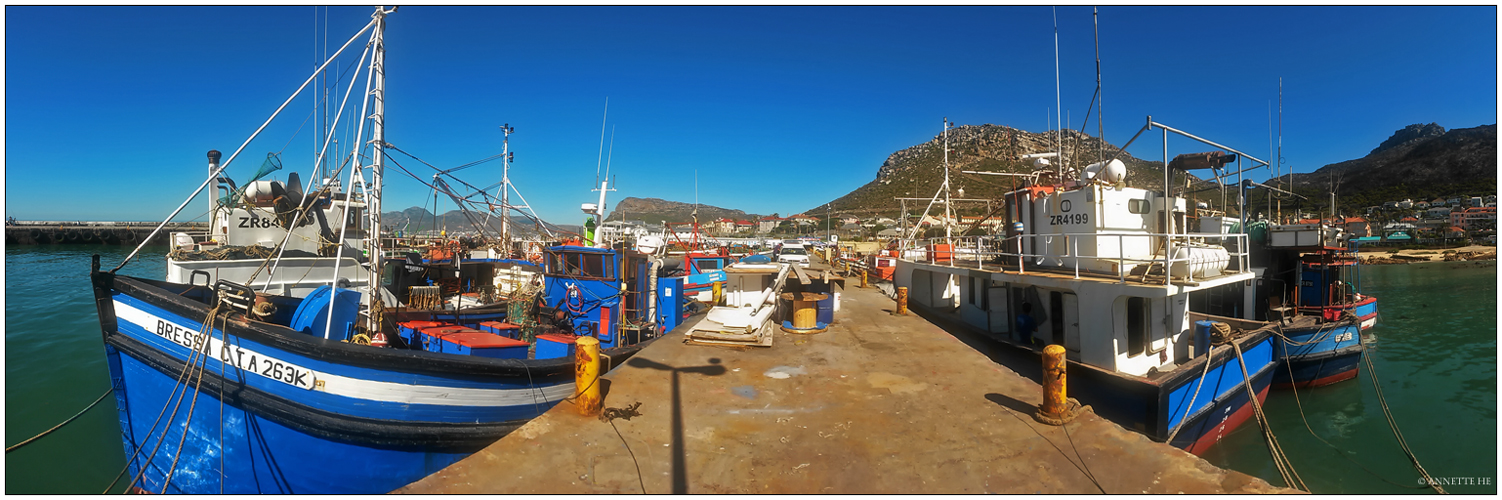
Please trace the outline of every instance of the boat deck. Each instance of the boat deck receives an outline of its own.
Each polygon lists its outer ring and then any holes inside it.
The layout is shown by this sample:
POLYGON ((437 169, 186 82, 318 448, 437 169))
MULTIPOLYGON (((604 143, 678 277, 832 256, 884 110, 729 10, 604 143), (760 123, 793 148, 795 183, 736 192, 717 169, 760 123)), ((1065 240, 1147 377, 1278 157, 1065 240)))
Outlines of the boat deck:
MULTIPOLYGON (((1019 272, 1017 264, 993 261, 981 262, 958 257, 950 260, 916 259, 902 259, 918 264, 984 271, 999 274, 1046 277, 1083 280, 1104 283, 1117 283, 1124 282, 1130 285, 1151 286, 1164 286, 1164 276, 1160 273, 1146 275, 1129 273, 1124 276, 1098 273, 1082 269, 1077 271, 1073 268, 1067 267, 1032 265, 1023 266, 1019 272)), ((1177 275, 1173 276, 1172 285, 1206 288, 1247 279, 1250 274, 1228 271, 1219 275, 1190 280, 1177 275)))
POLYGON ((473 456, 403 488, 396 493, 652 493, 1151 493, 1291 493, 1243 473, 1219 469, 1184 451, 1151 440, 1088 412, 1062 428, 1037 423, 1030 415, 1041 401, 1041 388, 919 316, 892 316, 893 301, 872 288, 846 287, 841 308, 828 332, 814 335, 777 334, 772 348, 690 346, 673 336, 654 343, 606 376, 606 409, 634 406, 641 415, 607 422, 581 415, 567 401, 473 456))

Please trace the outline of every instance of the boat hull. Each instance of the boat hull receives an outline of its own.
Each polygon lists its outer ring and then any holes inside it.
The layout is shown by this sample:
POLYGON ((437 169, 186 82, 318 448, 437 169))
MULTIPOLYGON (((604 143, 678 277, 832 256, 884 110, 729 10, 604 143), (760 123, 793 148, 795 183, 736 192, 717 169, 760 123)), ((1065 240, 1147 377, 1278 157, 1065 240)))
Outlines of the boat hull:
MULTIPOLYGON (((305 335, 281 326, 218 316, 206 337, 199 335, 209 308, 194 298, 211 292, 203 288, 115 276, 94 272, 95 293, 126 454, 131 477, 142 476, 133 486, 152 493, 384 493, 436 472, 506 435, 573 393, 573 359, 530 360, 496 359, 354 345, 305 335)), ((639 345, 605 351, 618 361, 639 351, 639 345)))
MULTIPOLYGON (((1205 356, 1201 356, 1171 372, 1144 378, 1110 372, 1072 360, 1068 361, 1067 394, 1091 406, 1095 413, 1126 428, 1198 455, 1202 454, 1254 415, 1242 370, 1242 362, 1251 381, 1250 385, 1259 402, 1265 401, 1273 375, 1278 366, 1274 358, 1274 337, 1265 331, 1257 331, 1236 340, 1242 349, 1241 361, 1230 346, 1217 347, 1208 361, 1211 368, 1204 369, 1205 356)), ((909 308, 946 326, 985 335, 952 315, 910 302, 909 308)), ((1041 373, 1041 364, 1032 350, 1009 341, 988 336, 991 340, 1022 351, 1021 366, 1013 367, 1020 373, 1041 373)))
POLYGON ((1273 383, 1275 388, 1284 389, 1295 387, 1317 387, 1355 378, 1359 370, 1359 363, 1364 352, 1361 323, 1353 319, 1332 323, 1323 323, 1313 327, 1284 329, 1284 337, 1276 343, 1278 360, 1283 364, 1274 375, 1273 383))

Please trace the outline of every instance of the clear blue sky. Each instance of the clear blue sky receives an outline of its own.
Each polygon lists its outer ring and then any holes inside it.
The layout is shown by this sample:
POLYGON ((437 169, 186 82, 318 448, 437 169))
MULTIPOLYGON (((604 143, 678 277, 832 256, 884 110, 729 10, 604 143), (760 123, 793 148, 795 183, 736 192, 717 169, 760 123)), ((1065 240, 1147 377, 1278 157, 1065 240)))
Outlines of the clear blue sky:
MULTIPOLYGON (((579 204, 592 201, 604 101, 615 133, 612 167, 620 191, 610 194, 693 202, 695 169, 701 203, 765 214, 807 211, 870 181, 888 154, 937 136, 944 116, 961 125, 990 123, 1043 132, 1055 103, 1053 9, 1043 7, 410 7, 389 17, 387 140, 437 165, 450 167, 500 153, 502 122, 515 126, 513 180, 543 217, 557 223, 579 223, 579 204)), ((206 150, 233 151, 315 67, 314 7, 11 7, 5 8, 5 215, 25 220, 160 220, 203 181, 206 150)), ((1103 7, 1099 11, 1106 140, 1120 145, 1143 125, 1146 116, 1269 160, 1269 103, 1276 121, 1278 78, 1283 78, 1283 157, 1298 173, 1365 155, 1403 125, 1434 122, 1450 129, 1497 123, 1497 7, 1103 7)), ((1078 129, 1095 87, 1095 65, 1090 7, 1058 7, 1063 106, 1078 129)), ((302 97, 229 170, 237 181, 249 176, 267 152, 284 150, 284 171, 308 172, 315 147, 310 127, 297 131, 313 104, 302 97)), ((328 44, 336 46, 368 21, 371 8, 347 6, 328 10, 328 44)), ((388 178, 386 209, 432 204, 428 188, 394 175, 388 178)), ((500 180, 498 161, 464 171, 464 179, 481 187, 500 180)), ((1128 149, 1139 158, 1161 160, 1161 140, 1154 136, 1128 149)), ((204 201, 195 201, 179 220, 202 216, 204 201)), ((1206 149, 1172 141, 1171 154, 1206 149)))

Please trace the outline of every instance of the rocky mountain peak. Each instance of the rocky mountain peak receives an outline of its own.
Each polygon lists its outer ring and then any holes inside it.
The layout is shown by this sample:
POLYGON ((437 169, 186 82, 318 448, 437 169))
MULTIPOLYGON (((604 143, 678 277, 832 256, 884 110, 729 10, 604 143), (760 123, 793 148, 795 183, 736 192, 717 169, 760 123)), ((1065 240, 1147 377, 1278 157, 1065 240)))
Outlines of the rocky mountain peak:
POLYGON ((1446 133, 1446 129, 1434 123, 1426 124, 1415 124, 1409 125, 1395 132, 1391 137, 1384 141, 1369 154, 1374 154, 1424 139, 1442 136, 1446 133))

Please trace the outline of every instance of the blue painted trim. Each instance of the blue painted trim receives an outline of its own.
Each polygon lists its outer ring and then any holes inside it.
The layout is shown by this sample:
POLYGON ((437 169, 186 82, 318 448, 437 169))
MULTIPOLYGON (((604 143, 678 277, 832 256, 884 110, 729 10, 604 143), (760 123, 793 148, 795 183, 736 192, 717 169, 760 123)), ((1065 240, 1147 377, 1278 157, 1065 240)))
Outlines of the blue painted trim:
MULTIPOLYGON (((1169 433, 1187 418, 1192 419, 1213 409, 1226 399, 1233 396, 1235 391, 1244 391, 1242 370, 1233 351, 1222 354, 1222 349, 1217 349, 1202 387, 1199 381, 1201 376, 1197 374, 1169 392, 1167 396, 1168 404, 1168 427, 1169 433), (1194 408, 1186 412, 1191 396, 1194 401, 1194 408)), ((1243 351, 1247 371, 1255 378, 1263 372, 1275 366, 1271 337, 1243 351)))

